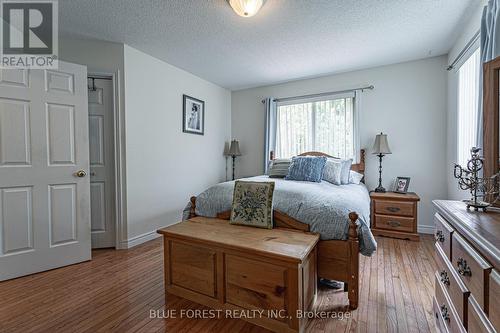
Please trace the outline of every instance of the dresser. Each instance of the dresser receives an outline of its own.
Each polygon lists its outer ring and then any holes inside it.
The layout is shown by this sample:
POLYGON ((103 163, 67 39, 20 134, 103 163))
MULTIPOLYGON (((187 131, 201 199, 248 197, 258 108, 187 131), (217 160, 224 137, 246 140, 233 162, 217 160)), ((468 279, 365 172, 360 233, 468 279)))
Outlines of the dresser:
POLYGON ((489 211, 486 213, 467 210, 463 202, 454 201, 437 200, 433 202, 437 212, 434 217, 435 231, 435 255, 438 267, 434 277, 435 283, 435 292, 433 302, 433 309, 438 329, 442 332, 500 332, 500 212, 489 211))
POLYGON ((371 228, 374 235, 394 237, 419 241, 419 237, 417 230, 417 213, 418 203, 420 199, 418 195, 412 192, 407 193, 383 192, 370 192, 371 204, 371 228))

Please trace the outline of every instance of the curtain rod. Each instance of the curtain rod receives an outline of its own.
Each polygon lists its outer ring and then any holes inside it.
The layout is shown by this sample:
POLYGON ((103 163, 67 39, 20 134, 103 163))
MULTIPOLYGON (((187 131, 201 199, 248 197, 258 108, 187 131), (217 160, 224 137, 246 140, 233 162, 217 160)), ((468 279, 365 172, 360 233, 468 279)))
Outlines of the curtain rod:
MULTIPOLYGON (((275 99, 276 102, 280 102, 299 99, 312 98, 327 96, 331 95, 336 94, 351 92, 361 90, 361 91, 368 90, 373 90, 374 86, 372 84, 368 86, 361 87, 350 89, 337 91, 321 93, 297 96, 290 97, 280 98, 275 99)), ((262 99, 262 103, 266 102, 262 99)))
POLYGON ((108 76, 98 75, 88 75, 88 77, 86 78, 91 79, 108 80, 112 80, 112 77, 108 76))
POLYGON ((480 37, 480 30, 476 32, 476 33, 461 51, 456 57, 453 61, 447 68, 448 71, 452 70, 456 65, 467 53, 475 43, 480 37))

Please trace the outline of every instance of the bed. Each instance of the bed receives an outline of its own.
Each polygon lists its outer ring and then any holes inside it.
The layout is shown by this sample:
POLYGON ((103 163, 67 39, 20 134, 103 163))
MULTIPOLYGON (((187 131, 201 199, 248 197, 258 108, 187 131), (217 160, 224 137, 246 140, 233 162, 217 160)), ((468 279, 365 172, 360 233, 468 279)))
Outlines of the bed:
MULTIPOLYGON (((344 290, 348 292, 349 306, 352 310, 358 307, 359 289, 359 254, 370 256, 376 249, 376 243, 370 230, 370 202, 368 192, 364 184, 335 185, 325 182, 318 183, 300 182, 261 176, 246 178, 255 181, 275 181, 275 188, 273 204, 274 210, 273 214, 275 227, 293 229, 298 231, 319 233, 321 238, 318 247, 318 276, 325 279, 340 281, 344 282, 344 290)), ((184 218, 191 218, 196 216, 215 217, 229 220, 234 182, 224 182, 216 185, 206 190, 197 197, 192 197, 190 203, 185 211, 184 218)), ((360 163, 352 165, 351 170, 364 174, 365 166, 365 151, 361 150, 360 163)), ((306 152, 299 156, 331 156, 318 152, 306 152)))

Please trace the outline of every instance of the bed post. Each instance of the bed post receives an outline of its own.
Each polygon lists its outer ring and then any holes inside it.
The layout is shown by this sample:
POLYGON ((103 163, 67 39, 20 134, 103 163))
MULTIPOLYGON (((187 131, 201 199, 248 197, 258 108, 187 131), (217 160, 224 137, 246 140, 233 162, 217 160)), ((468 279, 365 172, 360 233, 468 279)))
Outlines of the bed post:
POLYGON ((360 159, 359 166, 360 164, 359 171, 364 174, 365 170, 365 149, 361 149, 360 152, 360 159))
POLYGON ((359 293, 359 244, 356 221, 358 220, 358 214, 352 211, 349 215, 350 222, 349 225, 348 238, 350 250, 350 259, 349 274, 348 291, 349 307, 352 311, 358 307, 359 293))
POLYGON ((193 195, 190 199, 191 205, 189 213, 189 219, 196 217, 195 209, 196 207, 196 197, 194 196, 193 195))

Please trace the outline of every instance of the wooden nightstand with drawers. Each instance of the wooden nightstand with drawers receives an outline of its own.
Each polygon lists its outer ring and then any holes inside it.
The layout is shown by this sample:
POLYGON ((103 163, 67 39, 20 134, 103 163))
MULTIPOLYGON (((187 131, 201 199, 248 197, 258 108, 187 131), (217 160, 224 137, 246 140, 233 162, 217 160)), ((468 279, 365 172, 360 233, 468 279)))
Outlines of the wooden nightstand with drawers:
POLYGON ((383 193, 377 192, 370 192, 371 204, 371 228, 374 235, 386 236, 419 241, 419 236, 417 232, 417 204, 420 199, 418 195, 411 192, 404 194, 392 192, 387 192, 383 193))

